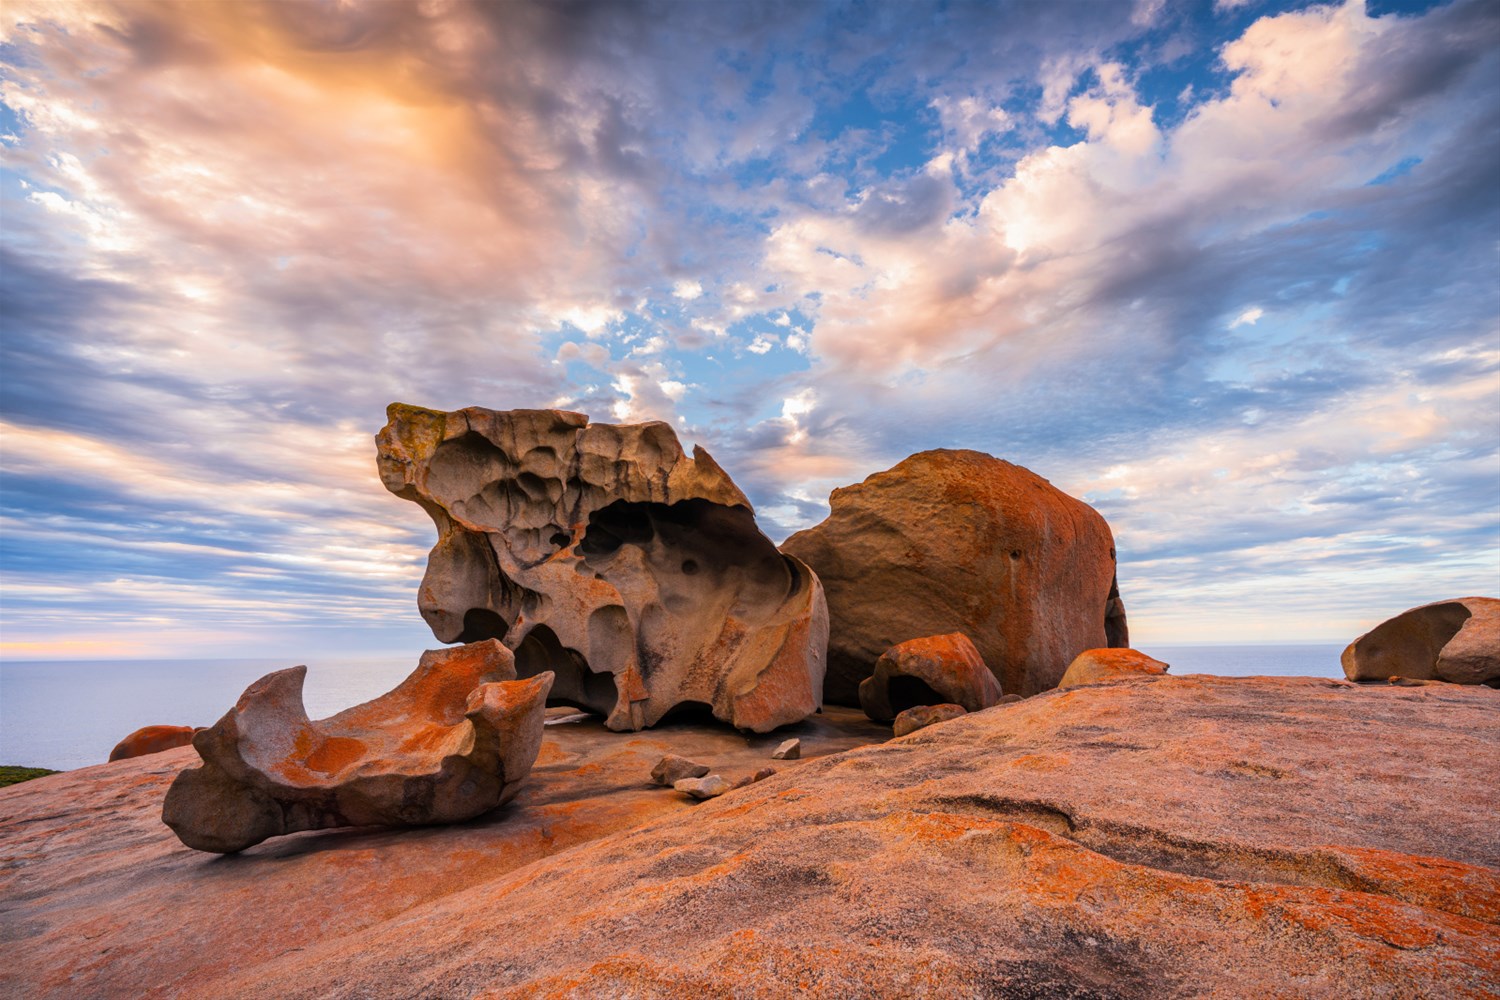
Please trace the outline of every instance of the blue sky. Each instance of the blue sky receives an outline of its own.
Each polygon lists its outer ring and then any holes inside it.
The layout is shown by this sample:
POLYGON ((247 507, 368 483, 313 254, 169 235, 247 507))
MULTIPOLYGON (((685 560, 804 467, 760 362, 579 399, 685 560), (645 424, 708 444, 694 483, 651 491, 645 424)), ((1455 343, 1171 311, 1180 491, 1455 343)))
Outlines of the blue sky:
POLYGON ((1102 510, 1115 531, 1135 642, 1346 640, 1406 606, 1500 588, 1500 9, 1491 3, 1064 2, 1048 3, 334 3, 37 4, 8 2, 0 47, 0 319, 4 325, 0 382, 0 625, 9 658, 408 654, 434 643, 414 609, 431 528, 421 511, 379 487, 372 440, 387 403, 577 408, 600 420, 665 419, 731 471, 775 539, 822 518, 828 493, 928 447, 972 447, 1027 466, 1102 510))

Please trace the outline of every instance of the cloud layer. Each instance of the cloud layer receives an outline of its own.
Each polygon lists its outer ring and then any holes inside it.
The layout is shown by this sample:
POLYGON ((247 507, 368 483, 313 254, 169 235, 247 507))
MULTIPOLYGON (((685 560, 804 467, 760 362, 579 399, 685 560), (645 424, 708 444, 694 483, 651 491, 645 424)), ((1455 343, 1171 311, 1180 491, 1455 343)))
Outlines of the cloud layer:
POLYGON ((0 169, 4 626, 7 655, 235 655, 422 645, 413 596, 431 531, 420 512, 378 487, 370 439, 392 399, 437 406, 567 406, 606 420, 664 419, 709 449, 747 490, 776 537, 821 518, 827 492, 927 447, 974 447, 1026 465, 1101 508, 1119 539, 1124 590, 1139 641, 1343 639, 1413 603, 1500 588, 1500 294, 1495 278, 1500 146, 1500 12, 1475 0, 1394 13, 1357 3, 1159 5, 467 4, 419 3, 8 4, 3 43, 4 169, 0 169))

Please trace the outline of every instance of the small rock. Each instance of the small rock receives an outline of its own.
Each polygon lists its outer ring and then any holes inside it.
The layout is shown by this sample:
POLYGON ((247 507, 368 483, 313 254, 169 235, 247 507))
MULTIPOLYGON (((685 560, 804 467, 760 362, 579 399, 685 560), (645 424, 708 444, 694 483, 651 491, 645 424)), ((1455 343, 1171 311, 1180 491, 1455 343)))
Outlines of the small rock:
POLYGON ((678 781, 688 778, 700 778, 709 773, 710 767, 676 755, 669 754, 663 757, 652 770, 651 775, 656 784, 674 786, 678 781))
POLYGON ((772 759, 785 760, 795 760, 801 758, 801 748, 800 739, 793 738, 785 741, 778 746, 772 755, 772 759))
POLYGON ((996 705, 1005 705, 1012 704, 1025 700, 1022 696, 1012 693, 1002 695, 996 705))
POLYGON ((721 776, 716 774, 703 777, 690 777, 681 779, 674 782, 673 786, 676 790, 687 794, 696 799, 703 800, 721 795, 730 790, 733 786, 721 776))
POLYGON ((962 706, 955 704, 928 705, 916 706, 900 713, 894 721, 894 736, 899 737, 934 724, 957 718, 968 713, 962 706))
POLYGON ((740 788, 768 778, 776 774, 776 770, 770 767, 766 767, 756 771, 753 775, 748 775, 735 782, 733 788, 740 788))

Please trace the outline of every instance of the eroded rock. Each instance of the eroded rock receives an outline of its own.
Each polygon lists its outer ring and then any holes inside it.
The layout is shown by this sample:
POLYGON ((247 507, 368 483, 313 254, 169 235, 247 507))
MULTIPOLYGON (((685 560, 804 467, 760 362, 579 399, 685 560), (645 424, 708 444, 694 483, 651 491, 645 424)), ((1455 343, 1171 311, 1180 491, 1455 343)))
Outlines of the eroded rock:
POLYGON ((151 725, 136 730, 120 741, 111 751, 108 760, 112 762, 165 751, 190 744, 195 733, 199 731, 199 727, 164 725, 151 725))
POLYGON ((713 774, 702 777, 692 777, 680 779, 673 784, 674 789, 689 795, 695 799, 704 800, 722 795, 734 787, 728 780, 717 774, 713 774))
POLYGON ((511 652, 495 640, 424 653, 414 673, 388 694, 321 721, 309 721, 301 697, 306 668, 300 666, 272 673, 250 685, 233 710, 192 739, 204 765, 180 773, 167 793, 161 818, 187 846, 204 852, 233 853, 280 834, 335 827, 378 825, 406 826, 456 822, 482 814, 511 798, 529 771, 541 745, 546 693, 553 680, 550 672, 517 682, 511 652))
POLYGON ((896 716, 893 725, 894 737, 900 737, 935 724, 957 718, 967 714, 967 710, 961 705, 951 704, 919 705, 905 710, 896 716))
POLYGON ((787 760, 795 760, 801 758, 801 741, 797 739, 789 739, 780 744, 772 754, 772 759, 787 760))
POLYGON ((1342 663, 1346 677, 1356 681, 1386 680, 1393 677, 1500 686, 1500 600, 1482 597, 1469 597, 1423 605, 1403 612, 1353 641, 1342 653, 1342 663))
POLYGON ((657 784, 671 786, 680 779, 702 777, 709 773, 710 767, 676 755, 665 755, 652 769, 651 776, 657 784))
POLYGON ((688 459, 670 426, 660 422, 626 425, 591 424, 583 414, 551 410, 493 411, 476 407, 444 413, 394 403, 378 440, 381 477, 388 490, 422 505, 439 532, 419 594, 419 609, 437 637, 446 642, 498 638, 515 651, 520 677, 550 670, 557 675, 551 699, 601 712, 612 730, 637 730, 655 723, 679 705, 707 706, 716 718, 760 733, 805 718, 821 706, 828 615, 821 584, 801 561, 781 555, 756 526, 750 502, 701 447, 688 459))
POLYGON ((960 632, 908 640, 885 651, 876 662, 873 675, 859 685, 859 703, 869 717, 878 721, 891 721, 907 709, 921 705, 958 704, 968 711, 978 711, 996 704, 1002 695, 1000 686, 971 641, 960 632))
POLYGON ((787 539, 781 549, 812 567, 826 588, 830 629, 825 697, 836 704, 858 704, 858 688, 885 649, 912 638, 962 631, 974 644, 1004 690, 1028 696, 1055 686, 1067 664, 1083 649, 1128 645, 1124 610, 1115 581, 1115 555, 1111 531, 1101 515, 1028 470, 975 451, 937 450, 919 453, 861 483, 832 491, 828 519, 787 539))
POLYGON ((1078 655, 1069 665, 1058 685, 1059 689, 1138 677, 1163 675, 1169 670, 1169 664, 1155 659, 1137 650, 1125 648, 1103 648, 1086 650, 1078 655))

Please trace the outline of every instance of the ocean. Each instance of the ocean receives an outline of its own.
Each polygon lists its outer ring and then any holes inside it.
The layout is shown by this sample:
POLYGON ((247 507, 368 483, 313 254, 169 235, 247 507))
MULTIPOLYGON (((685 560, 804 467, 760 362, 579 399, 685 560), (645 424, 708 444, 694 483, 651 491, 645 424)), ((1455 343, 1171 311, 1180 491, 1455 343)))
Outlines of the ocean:
MULTIPOLYGON (((250 683, 269 672, 294 665, 291 661, 266 659, 203 659, 195 660, 85 661, 0 661, 0 764, 68 769, 104 762, 118 740, 144 725, 158 724, 207 726, 218 720, 250 683)), ((1171 664, 1171 673, 1341 677, 1340 644, 1216 645, 1148 646, 1146 652, 1171 664)), ((309 660, 304 696, 310 717, 323 718, 390 690, 414 669, 414 661, 388 659, 309 660)))

